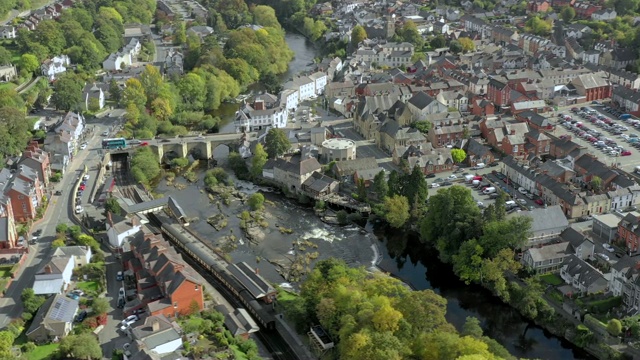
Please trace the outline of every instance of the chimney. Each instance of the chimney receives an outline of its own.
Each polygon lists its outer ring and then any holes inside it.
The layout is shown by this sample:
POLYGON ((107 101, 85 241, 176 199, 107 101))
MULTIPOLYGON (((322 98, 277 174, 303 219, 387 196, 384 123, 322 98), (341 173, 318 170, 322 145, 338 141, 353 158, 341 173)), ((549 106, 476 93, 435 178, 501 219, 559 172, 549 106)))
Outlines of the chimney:
POLYGON ((255 270, 255 274, 258 275, 259 275, 259 268, 256 267, 255 270))
POLYGON ((257 100, 254 102, 254 106, 253 106, 255 110, 266 110, 264 100, 257 100))
POLYGON ((44 273, 49 274, 53 273, 52 272, 52 269, 50 265, 48 263, 44 268, 44 273))
POLYGON ((160 329, 160 325, 158 320, 156 319, 155 318, 152 322, 152 328, 153 332, 158 332, 160 329))
POLYGON ((113 228, 114 223, 113 225, 112 215, 111 212, 108 212, 107 215, 107 220, 111 228, 112 226, 113 228))

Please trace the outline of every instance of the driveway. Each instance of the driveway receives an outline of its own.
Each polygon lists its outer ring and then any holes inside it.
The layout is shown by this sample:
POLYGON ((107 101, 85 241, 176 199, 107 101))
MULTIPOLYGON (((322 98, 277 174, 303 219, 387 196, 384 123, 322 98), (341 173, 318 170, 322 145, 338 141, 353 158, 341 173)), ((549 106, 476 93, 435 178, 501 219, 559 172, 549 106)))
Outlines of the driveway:
POLYGON ((121 333, 118 329, 120 323, 124 317, 121 309, 117 308, 117 296, 119 289, 122 285, 122 282, 116 280, 117 272, 122 270, 122 266, 119 259, 118 260, 112 253, 106 257, 107 297, 111 306, 107 318, 107 323, 99 335, 99 339, 103 352, 103 358, 107 359, 111 359, 112 352, 116 349, 121 349, 124 344, 130 341, 128 337, 121 333))

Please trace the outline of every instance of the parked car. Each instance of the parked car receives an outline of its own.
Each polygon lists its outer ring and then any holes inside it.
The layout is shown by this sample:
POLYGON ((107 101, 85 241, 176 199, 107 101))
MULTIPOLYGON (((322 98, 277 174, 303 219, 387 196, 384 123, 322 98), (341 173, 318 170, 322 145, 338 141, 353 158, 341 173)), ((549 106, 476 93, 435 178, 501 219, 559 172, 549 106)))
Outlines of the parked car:
POLYGON ((83 321, 87 316, 87 312, 86 310, 82 310, 77 316, 75 320, 79 323, 83 321))
POLYGON ((527 192, 525 188, 521 187, 518 188, 518 192, 520 192, 522 194, 526 194, 527 192))
POLYGON ((436 175, 434 174, 429 174, 425 175, 425 178, 435 178, 436 175))
POLYGON ((440 187, 440 184, 435 182, 431 184, 430 187, 432 188, 436 188, 440 187))
POLYGON ((61 196, 62 195, 62 191, 61 190, 57 190, 55 193, 56 196, 61 196))
POLYGON ((108 136, 109 134, 109 132, 108 131, 104 131, 102 134, 102 136, 108 136))
POLYGON ((125 295, 125 288, 123 287, 122 286, 119 290, 119 296, 124 297, 125 295))
POLYGON ((68 297, 74 300, 77 300, 81 297, 77 295, 72 293, 68 293, 67 296, 68 297))
POLYGON ((451 175, 447 178, 452 179, 457 179, 457 176, 454 174, 451 175))
POLYGON ((75 294, 79 296, 83 296, 86 294, 81 290, 77 289, 70 292, 73 294, 75 294))
POLYGON ((83 212, 84 210, 82 206, 81 205, 77 205, 75 209, 75 214, 79 214, 83 212))
POLYGON ((622 151, 620 155, 623 156, 629 156, 633 153, 631 151, 625 150, 626 151, 622 151))
POLYGON ((610 259, 608 255, 601 253, 600 253, 595 254, 600 257, 606 261, 609 261, 610 259))
POLYGON ((131 315, 122 320, 121 324, 123 325, 128 323, 129 325, 139 320, 139 317, 136 315, 131 315))
POLYGON ((122 271, 118 271, 116 276, 116 280, 118 281, 122 281, 123 279, 123 273, 122 271))
POLYGON ((541 206, 544 205, 544 201, 542 199, 538 199, 534 201, 536 202, 535 203, 541 206))
POLYGON ((609 252, 614 253, 615 251, 615 250, 610 244, 606 243, 604 245, 603 243, 603 248, 609 252))

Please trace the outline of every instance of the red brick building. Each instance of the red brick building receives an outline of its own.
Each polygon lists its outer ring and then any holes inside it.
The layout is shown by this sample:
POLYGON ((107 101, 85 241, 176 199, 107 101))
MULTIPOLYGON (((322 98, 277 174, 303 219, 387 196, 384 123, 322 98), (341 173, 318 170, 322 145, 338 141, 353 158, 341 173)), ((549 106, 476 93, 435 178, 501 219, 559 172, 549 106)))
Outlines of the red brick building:
POLYGON ((0 198, 0 249, 6 249, 15 248, 17 243, 18 238, 18 234, 15 221, 14 222, 13 211, 11 203, 8 199, 4 198, 0 198))
POLYGON ((36 217, 37 208, 41 205, 42 196, 44 195, 44 188, 39 181, 37 173, 32 169, 23 165, 14 175, 7 169, 0 170, 0 183, 3 184, 2 190, 6 201, 11 203, 14 221, 25 222, 36 217))
POLYGON ((489 101, 483 97, 475 96, 470 103, 469 109, 472 115, 481 116, 487 116, 495 114, 495 108, 492 102, 489 101))
POLYGON ((618 227, 617 236, 625 242, 626 247, 628 252, 637 252, 639 247, 640 235, 640 219, 632 214, 633 213, 629 213, 619 222, 618 227))
POLYGON ((170 244, 159 235, 148 234, 139 231, 130 242, 132 252, 125 254, 124 260, 126 267, 136 279, 137 300, 132 301, 133 305, 125 307, 125 313, 130 313, 136 309, 147 307, 150 315, 164 315, 171 318, 190 314, 195 309, 202 310, 204 305, 203 282, 200 277, 183 259, 170 244))
POLYGON ((611 83, 607 79, 595 74, 583 74, 572 80, 571 83, 575 88, 578 95, 586 96, 586 102, 590 102, 596 100, 600 100, 611 97, 613 88, 611 83))
POLYGON ((495 79, 490 79, 487 89, 487 98, 491 101, 498 106, 504 106, 509 104, 510 102, 511 87, 505 82, 495 79))
POLYGON ((49 183, 49 178, 51 177, 50 160, 48 153, 39 148, 37 141, 31 141, 24 152, 19 162, 20 165, 24 165, 33 169, 37 172, 39 180, 44 187, 47 187, 49 183))
POLYGON ((537 13, 540 12, 545 12, 549 10, 551 6, 551 5, 548 1, 544 0, 533 0, 528 2, 527 8, 529 12, 537 13))
POLYGON ((601 9, 602 7, 600 6, 585 2, 580 1, 576 1, 573 5, 573 7, 576 13, 576 18, 589 19, 591 19, 592 14, 601 9))

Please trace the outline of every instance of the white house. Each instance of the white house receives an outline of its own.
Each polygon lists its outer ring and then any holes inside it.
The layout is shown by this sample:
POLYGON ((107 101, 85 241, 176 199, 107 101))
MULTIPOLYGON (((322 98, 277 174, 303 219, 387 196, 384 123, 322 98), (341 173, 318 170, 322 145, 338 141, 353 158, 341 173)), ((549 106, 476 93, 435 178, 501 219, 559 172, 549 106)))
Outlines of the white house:
POLYGON ((115 53, 110 54, 108 58, 103 61, 103 70, 114 71, 121 70, 127 66, 131 66, 139 53, 141 49, 141 44, 138 39, 132 38, 129 43, 122 48, 122 49, 115 53))
POLYGON ((141 225, 136 217, 130 218, 125 219, 116 223, 114 223, 113 216, 109 213, 105 224, 107 232, 108 240, 110 245, 118 248, 122 247, 126 238, 135 234, 141 230, 141 225))
POLYGON ((301 102, 310 98, 315 95, 315 81, 307 76, 300 76, 295 78, 291 81, 286 83, 284 86, 285 89, 298 90, 298 101, 301 102))
POLYGON ((54 257, 47 263, 36 273, 33 288, 36 295, 42 295, 59 294, 66 291, 71 281, 72 273, 75 266, 75 262, 74 257, 61 256, 63 257, 54 257))
POLYGON ((298 90, 294 89, 284 89, 280 94, 280 103, 285 105, 284 106, 289 110, 295 110, 299 104, 299 94, 298 90))
POLYGON ((389 43, 375 45, 374 47, 361 46, 354 54, 354 58, 358 62, 376 63, 381 66, 385 66, 398 67, 411 65, 414 52, 414 45, 406 42, 400 43, 391 42, 389 43))
POLYGON ((591 16, 592 20, 599 21, 610 21, 615 19, 617 15, 617 13, 614 8, 610 9, 603 8, 603 9, 595 11, 591 16))
POLYGON ((43 76, 47 76, 49 79, 51 81, 55 80, 55 75, 66 72, 68 66, 70 66, 70 58, 66 55, 61 55, 53 58, 45 60, 41 65, 41 71, 43 76))
POLYGON ((154 315, 146 318, 143 325, 138 326, 132 329, 130 335, 134 340, 134 345, 138 348, 133 350, 132 353, 136 350, 144 350, 161 356, 178 350, 182 348, 183 343, 180 326, 176 323, 171 321, 164 315, 154 315), (137 347, 142 344, 141 349, 137 347))
POLYGON ((12 39, 16 38, 16 29, 15 27, 10 25, 5 25, 7 26, 0 26, 0 38, 7 39, 12 39))
POLYGON ((456 108, 458 111, 463 112, 467 111, 468 107, 468 98, 463 92, 456 90, 452 91, 440 91, 436 97, 437 101, 449 107, 456 108))
POLYGON ((317 72, 315 73, 310 75, 309 78, 314 81, 314 91, 315 95, 320 95, 324 93, 324 90, 327 83, 327 76, 328 75, 323 72, 317 72))
POLYGON ((608 192, 607 195, 609 196, 611 203, 611 210, 622 209, 626 208, 633 205, 633 193, 627 188, 623 188, 625 189, 620 189, 613 191, 608 192))
POLYGON ((90 261, 92 254, 91 248, 88 246, 63 246, 55 249, 52 256, 55 258, 62 257, 73 258, 74 260, 75 267, 80 267, 90 263, 90 261))
POLYGON ((83 116, 79 114, 72 112, 68 112, 63 119, 63 121, 56 127, 55 132, 59 134, 65 132, 69 133, 73 139, 77 141, 81 136, 84 130, 85 120, 83 116))
POLYGON ((286 128, 289 113, 287 107, 283 105, 277 97, 271 94, 265 93, 255 97, 252 103, 244 103, 236 113, 235 123, 236 131, 257 131, 271 127, 282 128, 286 128))
POLYGON ((95 83, 91 83, 84 86, 83 94, 85 109, 89 109, 91 99, 97 99, 97 104, 99 105, 99 109, 103 108, 105 104, 105 95, 103 89, 95 83))
POLYGON ((601 272, 588 263, 574 255, 565 256, 560 272, 561 278, 575 290, 580 295, 588 295, 604 291, 608 287, 608 282, 601 272))

